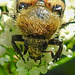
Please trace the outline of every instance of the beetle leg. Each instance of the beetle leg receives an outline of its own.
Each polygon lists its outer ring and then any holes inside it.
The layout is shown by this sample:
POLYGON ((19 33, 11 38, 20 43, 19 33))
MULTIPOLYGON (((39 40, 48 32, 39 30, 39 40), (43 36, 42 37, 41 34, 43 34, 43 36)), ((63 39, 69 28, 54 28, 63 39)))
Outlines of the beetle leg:
POLYGON ((60 39, 55 38, 53 39, 52 39, 47 43, 50 44, 59 46, 59 48, 55 55, 53 55, 55 54, 51 51, 50 50, 52 58, 54 59, 53 62, 56 61, 57 61, 58 57, 59 59, 63 49, 62 41, 58 40, 60 39))
POLYGON ((41 64, 42 60, 40 58, 40 61, 39 66, 41 64))
POLYGON ((24 52, 24 56, 26 54, 28 49, 28 45, 27 40, 24 40, 24 45, 25 49, 24 52))
POLYGON ((15 41, 22 41, 23 43, 24 39, 22 39, 22 35, 13 35, 12 37, 12 41, 11 42, 13 47, 18 54, 20 54, 20 55, 25 62, 25 58, 24 60, 22 53, 21 55, 21 51, 16 44, 15 41))
POLYGON ((72 22, 67 22, 62 24, 60 28, 60 29, 65 27, 69 24, 71 24, 75 23, 75 21, 70 21, 72 22))

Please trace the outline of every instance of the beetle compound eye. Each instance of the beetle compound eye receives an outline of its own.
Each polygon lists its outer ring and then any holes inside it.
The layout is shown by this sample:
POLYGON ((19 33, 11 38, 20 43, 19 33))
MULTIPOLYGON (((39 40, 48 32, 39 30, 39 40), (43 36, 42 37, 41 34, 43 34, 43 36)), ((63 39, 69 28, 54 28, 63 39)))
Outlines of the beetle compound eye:
POLYGON ((62 16, 63 13, 65 9, 65 1, 63 0, 44 0, 46 7, 49 8, 50 11, 55 12, 60 16, 62 16))
POLYGON ((30 6, 34 5, 37 1, 38 0, 18 0, 17 2, 19 3, 17 5, 19 10, 22 9, 26 9, 30 6))
POLYGON ((25 3, 21 2, 19 6, 19 10, 24 8, 25 9, 26 9, 33 4, 25 3))
POLYGON ((60 5, 54 5, 52 8, 52 12, 55 12, 61 16, 61 14, 63 14, 62 6, 60 5))

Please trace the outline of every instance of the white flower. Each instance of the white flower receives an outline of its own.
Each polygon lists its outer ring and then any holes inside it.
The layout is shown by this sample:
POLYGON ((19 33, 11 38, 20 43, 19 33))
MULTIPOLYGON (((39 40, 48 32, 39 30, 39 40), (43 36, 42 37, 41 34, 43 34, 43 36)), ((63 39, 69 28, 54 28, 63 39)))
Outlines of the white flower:
POLYGON ((28 71, 28 70, 24 68, 20 68, 16 70, 19 71, 19 75, 27 75, 28 71))
POLYGON ((69 7, 71 6, 71 4, 70 0, 65 0, 66 6, 69 7))
POLYGON ((75 8, 75 0, 70 0, 71 4, 72 7, 75 8))
POLYGON ((73 9, 66 8, 65 13, 64 11, 64 16, 62 20, 64 21, 62 22, 70 22, 68 21, 74 19, 74 14, 75 16, 74 11, 73 9))
POLYGON ((57 66, 59 64, 54 63, 51 61, 50 63, 49 61, 49 66, 47 68, 49 71, 52 67, 53 66, 57 66))
POLYGON ((42 65, 44 66, 40 66, 39 69, 42 74, 46 74, 48 70, 47 69, 48 66, 46 65, 42 65))
POLYGON ((11 44, 11 37, 12 39, 11 35, 13 34, 10 33, 8 28, 6 28, 5 32, 3 32, 0 36, 1 36, 0 39, 0 44, 4 45, 6 47, 12 47, 11 44))
POLYGON ((12 47, 11 43, 12 35, 16 34, 20 34, 20 31, 19 31, 17 26, 15 25, 15 21, 13 20, 14 19, 6 15, 2 15, 1 21, 3 26, 5 27, 4 30, 5 31, 1 33, 0 38, 0 44, 1 44, 7 47, 11 48, 12 47))
POLYGON ((10 25, 11 27, 14 23, 14 20, 10 17, 6 15, 3 14, 1 18, 1 22, 3 26, 4 25, 7 26, 5 25, 9 26, 10 29, 10 25))
MULTIPOLYGON (((50 52, 48 53, 43 53, 45 56, 41 58, 42 62, 41 60, 41 64, 39 64, 40 62, 40 60, 37 60, 35 63, 34 59, 32 59, 30 58, 28 53, 27 53, 23 56, 25 60, 25 63, 22 59, 18 61, 16 65, 17 67, 17 71, 19 71, 19 75, 21 75, 21 72, 23 72, 22 75, 26 75, 26 72, 27 74, 29 70, 30 75, 39 75, 40 73, 44 74, 48 73, 46 72, 52 68, 52 66, 56 66, 58 64, 53 63, 52 60, 53 60, 51 56, 51 53, 50 52), (29 58, 29 59, 28 60, 28 58, 29 58), (25 71, 24 72, 24 70, 25 70, 25 71)), ((49 45, 49 46, 46 50, 46 51, 51 51, 55 54, 56 51, 58 50, 59 46, 53 45, 49 45)), ((63 45, 63 54, 69 56, 67 55, 72 55, 66 51, 66 47, 65 49, 63 45)))
POLYGON ((16 0, 11 0, 13 1, 9 1, 7 5, 7 8, 9 12, 9 16, 13 16, 16 12, 16 0))
MULTIPOLYGON (((68 21, 71 21, 72 19, 74 19, 74 16, 75 14, 74 13, 75 13, 75 10, 74 9, 73 10, 71 5, 74 3, 71 3, 72 1, 75 1, 75 0, 65 0, 65 3, 66 3, 65 12, 64 12, 64 15, 62 20, 63 20, 63 22, 68 22, 68 21)), ((74 2, 75 3, 75 2, 74 2)), ((74 6, 75 6, 75 5, 74 6)))
POLYGON ((3 65, 4 65, 4 62, 8 62, 10 60, 4 57, 1 57, 0 60, 0 64, 3 65))
MULTIPOLYGON (((44 57, 41 58, 41 63, 40 65, 40 60, 37 60, 35 63, 34 59, 32 59, 30 58, 28 53, 27 53, 24 55, 23 56, 25 60, 25 62, 21 59, 16 63, 17 69, 16 71, 20 72, 19 73, 19 75, 28 75, 26 74, 33 75, 39 75, 40 73, 44 74, 48 73, 46 72, 52 68, 52 66, 58 65, 52 62, 53 60, 52 56, 51 58, 51 54, 50 52, 48 53, 43 53, 44 57)), ((1 31, 0 38, 0 46, 1 44, 2 45, 8 48, 12 48, 11 41, 12 35, 19 34, 21 34, 20 31, 16 25, 14 24, 15 20, 12 19, 12 18, 6 15, 2 14, 1 22, 3 27, 4 27, 4 31, 2 33, 1 31)), ((68 27, 63 28, 60 30, 60 34, 59 38, 64 40, 65 41, 66 41, 72 38, 75 34, 75 25, 71 24, 73 25, 69 24, 71 25, 66 26, 68 27)), ((9 12, 9 14, 7 15, 14 15, 16 11, 16 3, 15 1, 17 0, 5 0, 8 2, 5 2, 5 3, 1 5, 1 1, 6 1, 4 0, 0 0, 0 6, 5 6, 7 3, 7 8, 9 12)), ((67 5, 66 3, 67 7, 65 13, 64 13, 65 15, 63 19, 64 22, 68 22, 70 20, 74 18, 74 10, 69 8, 72 6, 70 6, 71 4, 69 0, 66 0, 67 2, 66 1, 67 5)), ((48 49, 47 47, 46 51, 51 51, 55 54, 59 47, 60 46, 52 45, 48 45, 48 49)), ((67 51, 65 50, 67 50, 65 45, 63 45, 63 49, 62 54, 68 56, 68 57, 72 57, 73 53, 70 49, 67 51)), ((3 65, 6 60, 6 62, 10 61, 6 58, 0 58, 0 64, 3 65)), ((6 52, 5 48, 4 48, 1 46, 0 47, 0 56, 1 56, 6 52)))
POLYGON ((69 48, 67 52, 66 49, 67 49, 65 45, 63 45, 63 49, 62 54, 67 56, 68 57, 72 57, 73 53, 69 48))
POLYGON ((73 39, 73 37, 75 34, 75 24, 69 24, 67 27, 63 28, 59 31, 59 39, 62 39, 64 41, 70 40, 72 37, 73 39))
POLYGON ((29 71, 30 73, 30 75, 40 75, 40 69, 38 67, 34 67, 29 71))
POLYGON ((8 0, 0 0, 0 6, 6 6, 6 4, 10 1, 8 0))
POLYGON ((26 65, 23 60, 19 60, 16 65, 18 68, 25 68, 26 65))
POLYGON ((4 53, 5 55, 6 49, 4 47, 0 46, 0 58, 4 53))

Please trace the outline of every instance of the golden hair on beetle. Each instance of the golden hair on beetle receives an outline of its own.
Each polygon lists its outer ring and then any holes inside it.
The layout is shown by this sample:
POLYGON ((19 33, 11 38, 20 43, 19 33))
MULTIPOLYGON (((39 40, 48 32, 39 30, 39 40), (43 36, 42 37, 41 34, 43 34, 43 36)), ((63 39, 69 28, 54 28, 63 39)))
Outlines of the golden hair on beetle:
POLYGON ((26 10, 24 9, 19 13, 21 14, 17 16, 16 24, 17 22, 17 24, 20 28, 22 32, 25 37, 32 34, 35 36, 36 34, 41 35, 42 35, 46 38, 49 38, 49 40, 56 31, 57 33, 57 31, 61 25, 61 19, 58 17, 60 16, 55 13, 53 13, 44 7, 43 9, 43 7, 41 8, 37 6, 36 7, 30 8, 26 10), (47 10, 48 12, 48 18, 44 17, 44 19, 42 19, 36 16, 38 15, 34 12, 39 9, 42 10, 47 10))

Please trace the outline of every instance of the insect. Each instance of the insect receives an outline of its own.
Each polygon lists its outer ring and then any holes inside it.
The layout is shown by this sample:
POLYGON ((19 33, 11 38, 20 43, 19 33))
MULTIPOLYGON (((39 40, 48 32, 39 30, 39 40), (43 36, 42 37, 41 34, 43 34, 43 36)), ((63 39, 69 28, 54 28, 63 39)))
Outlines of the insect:
POLYGON ((29 57, 35 60, 35 61, 40 60, 41 60, 42 56, 43 58, 43 53, 47 53, 50 52, 53 59, 53 62, 57 61, 58 57, 59 59, 62 52, 63 47, 62 43, 63 45, 62 40, 61 42, 58 38, 54 38, 55 33, 58 31, 62 24, 61 21, 62 21, 61 17, 62 19, 65 8, 65 1, 63 0, 17 0, 17 12, 19 12, 19 14, 16 19, 16 26, 17 24, 20 29, 23 35, 13 35, 12 38, 12 45, 14 49, 15 49, 17 53, 21 55, 22 58, 25 62, 25 58, 24 60, 23 55, 24 55, 28 52, 29 53, 29 57), (49 44, 54 45, 60 46, 59 47, 59 48, 57 52, 56 53, 55 55, 52 51, 46 51, 46 47, 47 48, 49 44), (24 45, 25 49, 23 54, 21 53, 21 49, 19 48, 18 47, 15 42, 16 41, 20 41, 24 42, 24 45))

